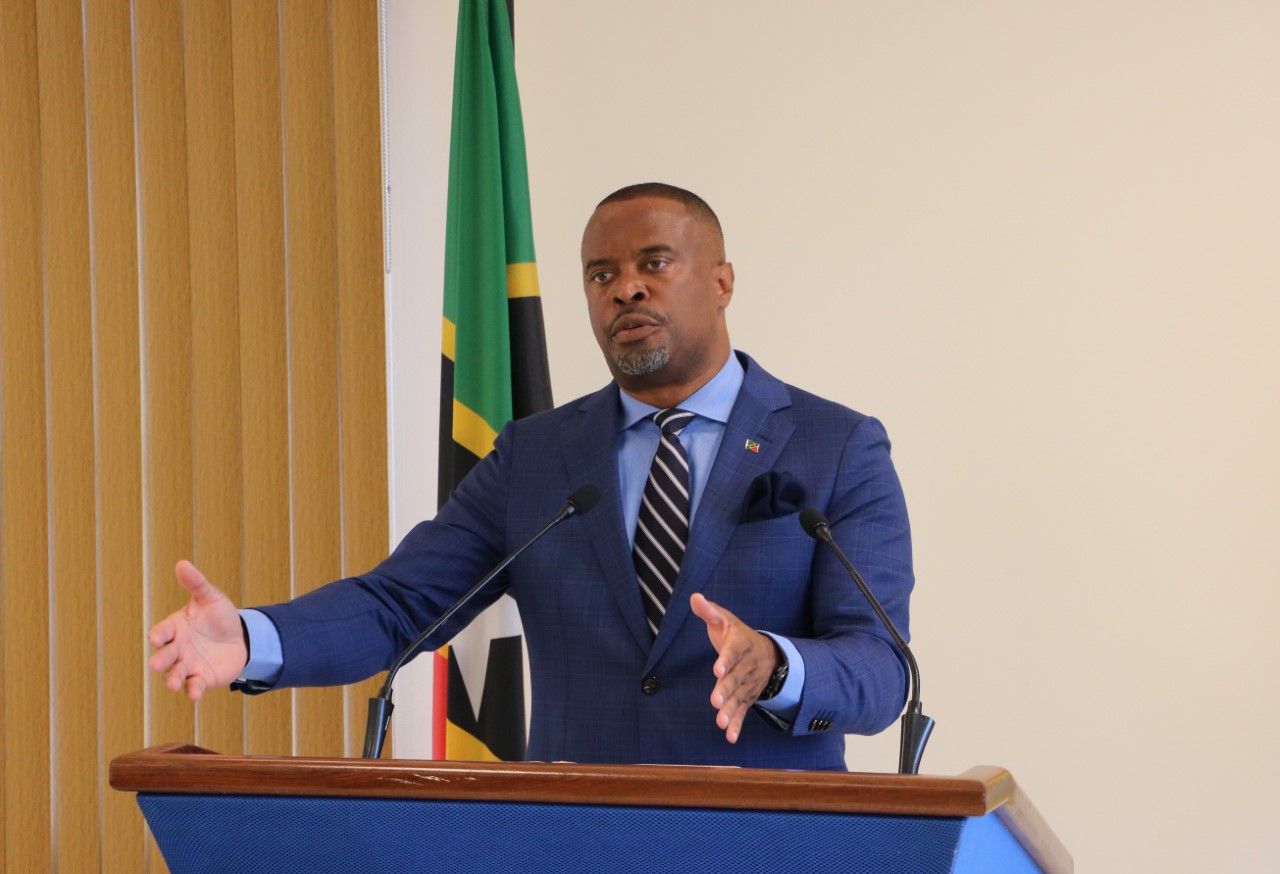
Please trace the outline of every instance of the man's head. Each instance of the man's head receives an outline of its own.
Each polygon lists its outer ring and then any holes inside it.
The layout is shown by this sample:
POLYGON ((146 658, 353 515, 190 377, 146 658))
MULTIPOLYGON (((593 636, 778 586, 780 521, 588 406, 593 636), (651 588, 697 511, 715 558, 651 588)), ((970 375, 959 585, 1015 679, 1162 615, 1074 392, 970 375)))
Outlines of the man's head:
POLYGON ((587 225, 582 242, 583 280, 593 329, 609 367, 620 386, 632 394, 658 406, 671 406, 684 400, 716 374, 727 358, 730 348, 724 312, 733 293, 733 268, 725 259, 723 238, 717 216, 703 200, 689 191, 660 183, 646 183, 621 189, 600 202, 587 225))

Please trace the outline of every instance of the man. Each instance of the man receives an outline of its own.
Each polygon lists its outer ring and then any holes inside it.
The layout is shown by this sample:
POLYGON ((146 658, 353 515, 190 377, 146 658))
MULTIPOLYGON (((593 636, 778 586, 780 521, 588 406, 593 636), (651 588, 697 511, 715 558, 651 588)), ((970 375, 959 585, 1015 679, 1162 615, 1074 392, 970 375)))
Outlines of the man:
POLYGON ((514 562, 490 591, 443 629, 439 645, 506 589, 519 606, 529 651, 533 702, 528 755, 535 760, 724 764, 761 767, 843 769, 843 734, 879 732, 897 717, 906 696, 906 671, 892 641, 833 554, 803 533, 797 513, 808 505, 823 510, 836 537, 905 635, 912 578, 907 512, 880 423, 782 383, 730 346, 725 316, 735 285, 718 220, 703 200, 682 189, 650 182, 620 190, 600 203, 585 229, 582 246, 583 280, 591 323, 615 382, 590 396, 510 424, 434 520, 415 526, 392 555, 369 574, 332 584, 284 605, 244 612, 255 664, 249 664, 238 611, 187 562, 176 571, 192 602, 151 629, 151 667, 193 699, 240 676, 281 687, 354 682, 386 668, 403 648, 477 579, 545 523, 575 488, 595 483, 603 496, 592 513, 565 522, 514 562))

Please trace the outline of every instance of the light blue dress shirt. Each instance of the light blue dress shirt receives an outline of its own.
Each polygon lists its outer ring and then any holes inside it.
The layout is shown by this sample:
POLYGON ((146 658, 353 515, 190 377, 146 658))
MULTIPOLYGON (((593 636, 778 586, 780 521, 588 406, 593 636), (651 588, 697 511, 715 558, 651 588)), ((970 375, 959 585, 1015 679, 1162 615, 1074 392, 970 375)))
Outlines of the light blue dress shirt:
MULTIPOLYGON (((736 355, 730 353, 727 361, 715 377, 679 406, 696 415, 679 437, 690 460, 691 526, 744 377, 744 371, 736 355)), ((660 438, 660 428, 646 418, 659 409, 620 391, 622 421, 618 438, 618 468, 623 513, 630 545, 634 546, 634 537, 643 490, 660 438)), ((278 630, 266 615, 254 609, 244 609, 239 612, 249 636, 251 658, 239 678, 270 683, 278 677, 283 665, 282 649, 278 630)), ((787 638, 763 632, 777 642, 787 656, 789 664, 788 677, 781 691, 772 699, 757 705, 788 724, 798 710, 804 679, 804 663, 798 651, 787 638)))

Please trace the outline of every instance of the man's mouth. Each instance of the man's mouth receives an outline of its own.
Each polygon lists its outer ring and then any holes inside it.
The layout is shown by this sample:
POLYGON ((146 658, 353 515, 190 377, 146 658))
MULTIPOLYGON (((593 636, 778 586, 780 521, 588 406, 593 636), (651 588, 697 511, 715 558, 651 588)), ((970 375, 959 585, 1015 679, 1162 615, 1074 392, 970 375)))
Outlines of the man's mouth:
POLYGON ((617 341, 624 344, 638 341, 648 336, 662 326, 660 320, 650 315, 639 313, 628 313, 616 317, 610 325, 609 331, 612 337, 617 341))

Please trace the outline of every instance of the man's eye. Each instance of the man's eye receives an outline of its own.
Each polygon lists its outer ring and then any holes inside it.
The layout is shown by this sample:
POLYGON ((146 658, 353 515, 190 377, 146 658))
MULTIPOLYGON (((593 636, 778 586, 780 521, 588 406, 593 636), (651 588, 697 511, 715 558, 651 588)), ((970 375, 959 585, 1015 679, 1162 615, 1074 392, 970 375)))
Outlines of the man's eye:
POLYGON ((662 270, 669 262, 665 259, 651 259, 646 264, 647 268, 653 270, 662 270))
POLYGON ((612 273, 607 271, 598 271, 591 274, 590 278, 592 282, 600 283, 607 282, 612 277, 612 273))

